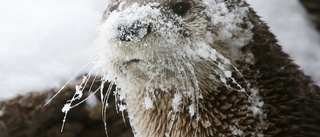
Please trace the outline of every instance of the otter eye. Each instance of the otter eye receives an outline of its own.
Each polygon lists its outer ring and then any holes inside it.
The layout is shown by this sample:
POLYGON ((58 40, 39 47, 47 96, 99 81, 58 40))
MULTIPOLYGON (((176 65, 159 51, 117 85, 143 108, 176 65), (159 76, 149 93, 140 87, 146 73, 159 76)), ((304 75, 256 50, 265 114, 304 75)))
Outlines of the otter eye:
POLYGON ((178 15, 183 16, 187 13, 190 8, 190 4, 188 3, 182 2, 180 2, 178 3, 173 6, 173 12, 177 14, 178 15))

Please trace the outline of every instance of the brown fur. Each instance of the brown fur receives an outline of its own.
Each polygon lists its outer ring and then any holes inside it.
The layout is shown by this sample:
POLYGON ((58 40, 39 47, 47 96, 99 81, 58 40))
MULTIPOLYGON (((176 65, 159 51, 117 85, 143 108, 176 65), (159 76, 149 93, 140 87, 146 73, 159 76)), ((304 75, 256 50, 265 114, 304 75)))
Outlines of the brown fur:
POLYGON ((265 103, 263 108, 267 113, 268 129, 263 133, 267 136, 275 136, 290 137, 297 136, 301 137, 306 136, 310 137, 313 136, 315 137, 320 135, 320 90, 318 86, 316 86, 309 76, 307 76, 300 70, 298 66, 294 64, 287 54, 282 52, 281 47, 278 45, 274 35, 269 30, 268 26, 260 20, 258 16, 251 10, 250 16, 255 25, 253 29, 254 33, 253 42, 248 45, 245 50, 251 50, 256 58, 256 64, 251 66, 245 72, 252 76, 249 70, 259 71, 259 75, 253 75, 256 85, 258 85, 263 92, 262 96, 265 103))
MULTIPOLYGON (((140 90, 132 92, 133 97, 126 101, 128 108, 129 114, 134 116, 131 123, 138 132, 143 136, 165 136, 166 132, 170 136, 196 136, 200 137, 215 136, 257 136, 261 134, 265 136, 279 136, 284 137, 301 136, 320 136, 320 88, 314 84, 310 77, 305 75, 292 61, 287 54, 283 52, 274 35, 269 31, 269 27, 260 19, 252 9, 250 9, 248 18, 254 26, 252 29, 253 34, 253 38, 250 43, 242 47, 241 51, 244 55, 239 58, 231 58, 233 65, 238 68, 246 81, 236 71, 232 74, 242 87, 246 87, 247 94, 252 95, 250 88, 257 88, 264 104, 262 108, 263 114, 256 116, 249 108, 251 102, 249 96, 236 90, 227 88, 217 81, 213 82, 208 75, 208 64, 212 69, 217 69, 214 64, 207 62, 193 62, 195 68, 196 76, 199 80, 199 85, 203 98, 199 99, 198 104, 199 110, 196 117, 191 117, 187 106, 192 104, 191 100, 186 100, 178 113, 170 113, 171 107, 171 102, 175 92, 173 88, 168 92, 155 90, 154 108, 147 110, 141 106, 146 93, 140 90), (247 53, 252 53, 254 58, 253 63, 248 63, 243 60, 250 55, 245 55, 247 53), (247 87, 246 82, 247 80, 251 85, 247 87), (233 133, 238 130, 244 133, 233 133), (207 125, 209 120, 211 126, 207 125), (195 120, 199 117, 199 121, 195 120), (172 129, 170 127, 172 121, 172 129)), ((222 44, 217 46, 217 50, 227 48, 222 44)), ((134 2, 144 3, 142 0, 138 1, 132 0, 127 3, 134 2)), ((105 14, 104 19, 108 18, 109 8, 105 14)), ((224 49, 225 56, 232 57, 224 49)), ((117 4, 108 7, 114 10, 117 4)), ((233 4, 239 3, 239 0, 234 0, 233 4)), ((231 86, 233 81, 227 81, 231 86)), ((244 24, 243 28, 248 28, 244 24)), ((233 9, 230 5, 229 9, 233 9)), ((201 1, 196 0, 196 3, 201 1)), ((191 30, 191 36, 193 35, 191 30)))

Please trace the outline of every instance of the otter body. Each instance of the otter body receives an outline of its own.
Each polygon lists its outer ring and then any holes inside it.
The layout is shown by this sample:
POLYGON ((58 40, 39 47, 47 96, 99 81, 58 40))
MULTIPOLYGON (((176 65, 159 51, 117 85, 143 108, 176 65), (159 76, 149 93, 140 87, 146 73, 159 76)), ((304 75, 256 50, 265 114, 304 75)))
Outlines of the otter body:
POLYGON ((105 73, 104 78, 117 86, 115 93, 120 110, 128 112, 133 131, 136 136, 149 137, 158 137, 163 136, 180 137, 237 136, 280 136, 284 137, 303 136, 320 136, 320 88, 294 64, 287 54, 282 51, 274 35, 270 32, 268 27, 244 1, 238 0, 111 0, 102 20, 98 40, 97 63, 105 73))

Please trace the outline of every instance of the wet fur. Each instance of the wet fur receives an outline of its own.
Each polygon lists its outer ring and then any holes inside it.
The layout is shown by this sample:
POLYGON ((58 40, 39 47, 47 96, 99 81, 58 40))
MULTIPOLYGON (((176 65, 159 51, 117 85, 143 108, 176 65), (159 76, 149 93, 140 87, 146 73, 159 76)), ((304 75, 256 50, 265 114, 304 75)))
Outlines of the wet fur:
POLYGON ((265 136, 292 136, 300 137, 305 136, 320 136, 320 88, 314 84, 310 77, 305 75, 296 64, 294 64, 288 55, 282 51, 281 47, 278 45, 274 35, 269 31, 269 27, 259 19, 259 18, 252 9, 250 15, 250 17, 255 26, 253 29, 254 33, 253 41, 245 49, 252 51, 256 59, 256 63, 251 66, 250 65, 248 70, 243 72, 244 75, 250 75, 254 78, 256 85, 258 85, 263 92, 262 97, 265 103, 263 108, 266 111, 268 124, 268 129, 264 132, 265 136), (249 70, 252 70, 260 73, 257 75, 252 75, 249 70))

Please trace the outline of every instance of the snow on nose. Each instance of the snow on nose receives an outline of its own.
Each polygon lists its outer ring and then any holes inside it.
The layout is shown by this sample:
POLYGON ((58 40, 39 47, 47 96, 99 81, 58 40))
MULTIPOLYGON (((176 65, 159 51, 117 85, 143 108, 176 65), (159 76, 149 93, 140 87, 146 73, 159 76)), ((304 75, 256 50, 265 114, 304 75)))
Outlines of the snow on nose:
POLYGON ((118 35, 117 36, 120 41, 139 41, 145 37, 149 32, 150 34, 151 28, 151 23, 150 23, 146 21, 141 21, 137 20, 132 23, 128 23, 124 22, 118 25, 117 29, 118 33, 118 35))

